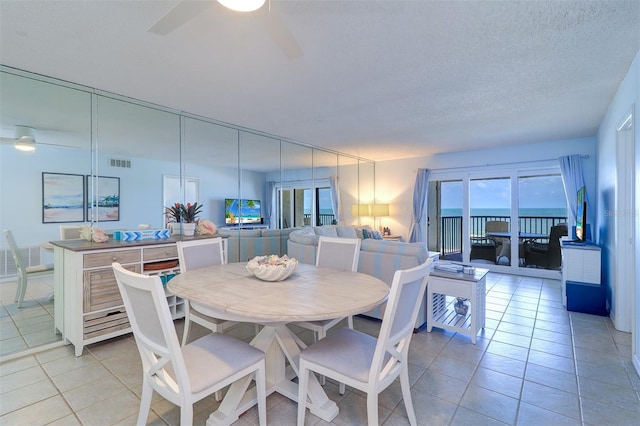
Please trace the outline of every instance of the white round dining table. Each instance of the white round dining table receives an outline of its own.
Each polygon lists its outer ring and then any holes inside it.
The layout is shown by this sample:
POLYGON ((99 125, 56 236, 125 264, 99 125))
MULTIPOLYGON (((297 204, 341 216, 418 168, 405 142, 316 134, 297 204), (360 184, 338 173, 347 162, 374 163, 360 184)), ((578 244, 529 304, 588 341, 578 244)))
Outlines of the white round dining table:
MULTIPOLYGON (((200 312, 220 319, 257 323, 264 325, 250 344, 266 352, 267 395, 277 392, 295 401, 298 396, 297 383, 293 381, 298 372, 298 353, 307 346, 287 327, 289 323, 346 317, 369 311, 386 301, 390 290, 387 284, 372 276, 356 272, 344 271, 299 263, 295 272, 285 280, 276 282, 261 281, 246 270, 246 262, 217 265, 188 271, 173 278, 166 286, 169 291, 197 305, 200 312)), ((251 381, 248 377, 232 385, 218 408, 207 420, 207 425, 227 425, 237 421, 238 416, 257 403, 255 389, 248 389, 251 381)), ((329 399, 318 381, 312 375, 309 386, 309 407, 311 412, 329 423, 338 413, 337 405, 329 399)))

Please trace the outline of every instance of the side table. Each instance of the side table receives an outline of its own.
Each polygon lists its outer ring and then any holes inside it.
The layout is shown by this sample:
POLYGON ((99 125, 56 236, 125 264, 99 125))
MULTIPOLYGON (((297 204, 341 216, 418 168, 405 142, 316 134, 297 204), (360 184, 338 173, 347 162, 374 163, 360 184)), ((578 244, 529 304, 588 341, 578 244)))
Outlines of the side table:
POLYGON ((427 332, 431 332, 433 327, 446 329, 469 335, 473 344, 476 344, 476 337, 479 330, 485 326, 486 286, 486 276, 489 269, 475 268, 475 274, 469 274, 450 272, 439 270, 434 267, 430 275, 427 288, 427 332), (468 299, 470 303, 469 312, 465 315, 457 314, 453 306, 457 297, 468 299), (444 297, 445 303, 437 304, 434 309, 433 301, 444 297), (447 300, 446 296, 450 296, 451 300, 447 300))
POLYGON ((403 236, 397 235, 383 235, 383 239, 386 240, 397 241, 401 241, 402 237, 403 236))

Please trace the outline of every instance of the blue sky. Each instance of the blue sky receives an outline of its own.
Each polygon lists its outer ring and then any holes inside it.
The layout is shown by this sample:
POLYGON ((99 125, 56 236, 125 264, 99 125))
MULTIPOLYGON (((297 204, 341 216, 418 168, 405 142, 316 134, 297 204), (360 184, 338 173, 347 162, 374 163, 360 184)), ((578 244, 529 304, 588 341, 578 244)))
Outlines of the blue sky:
MULTIPOLYGON (((566 200, 560 175, 546 176, 524 177, 519 179, 519 208, 566 208, 566 200)), ((486 179, 470 181, 470 205, 471 209, 480 208, 509 208, 511 195, 510 178, 502 179, 486 179)), ((462 181, 457 181, 443 182, 441 189, 441 200, 443 209, 462 208, 462 181)))

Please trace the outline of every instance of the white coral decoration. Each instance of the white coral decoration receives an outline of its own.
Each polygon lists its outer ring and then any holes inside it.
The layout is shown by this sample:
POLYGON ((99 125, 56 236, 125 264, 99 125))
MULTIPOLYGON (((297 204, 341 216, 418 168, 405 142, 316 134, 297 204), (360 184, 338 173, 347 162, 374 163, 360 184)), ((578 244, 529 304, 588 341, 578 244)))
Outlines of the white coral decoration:
POLYGON ((109 240, 108 235, 102 230, 98 228, 94 227, 93 228, 87 225, 83 225, 80 232, 80 237, 88 241, 101 242, 105 242, 109 240))
POLYGON ((247 270, 253 274, 258 278, 265 281, 280 281, 285 279, 291 275, 296 269, 298 262, 295 258, 290 258, 286 255, 280 257, 276 255, 270 255, 266 256, 257 256, 249 261, 246 266, 247 270))

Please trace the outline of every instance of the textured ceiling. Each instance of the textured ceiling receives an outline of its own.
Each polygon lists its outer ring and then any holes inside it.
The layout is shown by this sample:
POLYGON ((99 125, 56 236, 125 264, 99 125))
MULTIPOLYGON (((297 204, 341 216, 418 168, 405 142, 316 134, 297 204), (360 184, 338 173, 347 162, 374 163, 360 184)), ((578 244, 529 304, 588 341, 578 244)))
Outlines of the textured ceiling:
POLYGON ((285 138, 377 160, 413 157, 437 153, 594 135, 608 105, 640 47, 640 1, 303 1, 272 0, 270 9, 254 14, 234 14, 213 2, 204 11, 165 36, 146 31, 179 1, 0 1, 0 63, 262 131, 285 138), (289 58, 269 32, 279 25, 288 28, 302 51, 302 56, 289 58))

